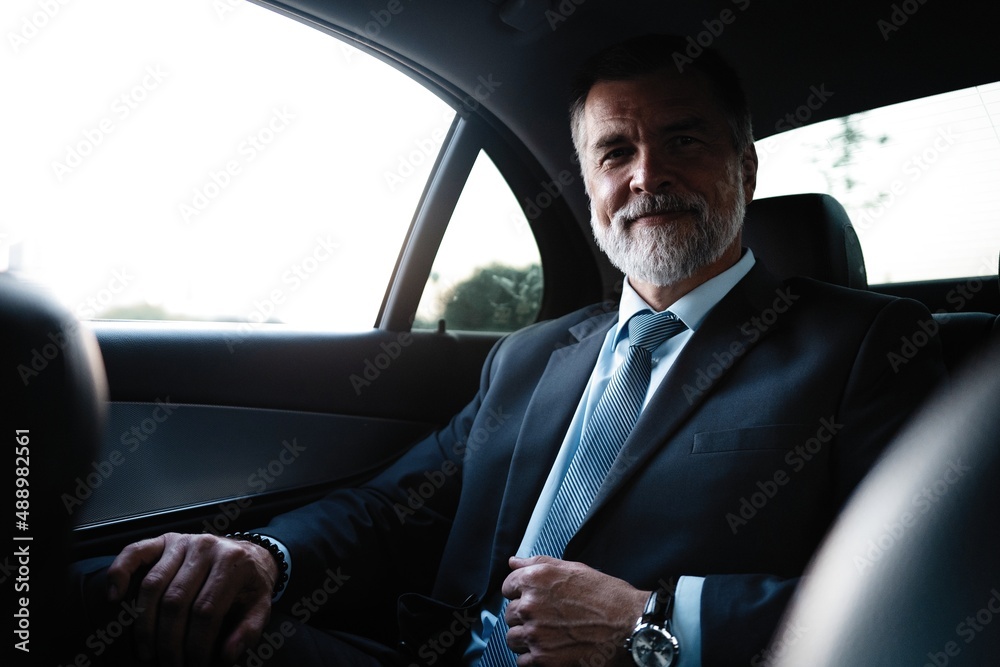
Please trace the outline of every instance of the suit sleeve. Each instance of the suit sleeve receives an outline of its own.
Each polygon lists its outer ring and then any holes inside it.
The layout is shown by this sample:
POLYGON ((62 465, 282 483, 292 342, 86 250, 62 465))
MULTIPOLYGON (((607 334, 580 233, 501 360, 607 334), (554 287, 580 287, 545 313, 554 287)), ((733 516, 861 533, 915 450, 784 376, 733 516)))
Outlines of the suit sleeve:
MULTIPOLYGON (((900 428, 945 377, 943 359, 932 316, 922 305, 910 300, 892 300, 877 313, 858 348, 836 409, 834 421, 838 430, 831 451, 829 473, 832 478, 832 517, 836 514, 900 428)), ((774 637, 770 648, 767 643, 798 583, 798 577, 783 577, 765 573, 710 575, 705 578, 701 601, 702 664, 706 667, 768 664, 773 651, 779 651, 783 643, 798 641, 798 636, 774 637)))
POLYGON ((502 341, 493 348, 483 367, 480 391, 472 401, 445 426, 412 446, 407 452, 372 480, 358 487, 338 489, 317 501, 274 518, 260 533, 276 538, 287 548, 295 571, 279 603, 282 610, 303 622, 313 621, 317 614, 334 616, 330 624, 348 628, 354 621, 369 629, 383 623, 393 628, 396 596, 403 590, 426 591, 433 579, 452 521, 461 488, 463 453, 467 437, 489 383, 492 363, 502 341))

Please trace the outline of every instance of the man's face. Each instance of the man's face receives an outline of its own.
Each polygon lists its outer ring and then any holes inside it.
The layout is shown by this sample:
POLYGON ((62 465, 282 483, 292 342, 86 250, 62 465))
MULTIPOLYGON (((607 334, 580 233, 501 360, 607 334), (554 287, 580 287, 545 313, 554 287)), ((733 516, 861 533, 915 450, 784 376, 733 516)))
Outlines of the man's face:
POLYGON ((757 161, 752 145, 740 155, 735 151, 730 128, 707 79, 697 72, 683 77, 672 70, 666 69, 630 80, 598 82, 591 88, 584 107, 582 161, 591 202, 592 227, 599 246, 628 277, 659 286, 676 284, 723 257, 727 250, 739 247, 744 206, 753 196, 757 161))

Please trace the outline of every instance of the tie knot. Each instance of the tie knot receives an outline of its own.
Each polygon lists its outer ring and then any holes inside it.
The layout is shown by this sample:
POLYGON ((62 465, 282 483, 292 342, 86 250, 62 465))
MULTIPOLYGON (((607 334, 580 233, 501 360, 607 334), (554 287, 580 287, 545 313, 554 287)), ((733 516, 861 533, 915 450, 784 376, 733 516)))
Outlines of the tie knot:
POLYGON ((686 329, 686 325, 670 311, 659 313, 644 312, 633 316, 628 322, 630 346, 639 346, 651 352, 666 340, 686 329))

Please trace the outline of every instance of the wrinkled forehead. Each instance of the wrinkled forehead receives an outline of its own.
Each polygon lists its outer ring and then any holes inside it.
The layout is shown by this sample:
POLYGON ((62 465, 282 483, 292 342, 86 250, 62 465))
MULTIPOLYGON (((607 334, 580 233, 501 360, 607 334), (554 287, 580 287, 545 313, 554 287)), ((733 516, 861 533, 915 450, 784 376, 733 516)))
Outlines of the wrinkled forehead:
POLYGON ((582 120, 589 144, 599 140, 598 135, 638 126, 657 127, 699 124, 704 130, 727 129, 727 121, 721 102, 711 81, 701 73, 695 71, 682 75, 672 68, 621 80, 600 80, 592 86, 585 101, 582 120))

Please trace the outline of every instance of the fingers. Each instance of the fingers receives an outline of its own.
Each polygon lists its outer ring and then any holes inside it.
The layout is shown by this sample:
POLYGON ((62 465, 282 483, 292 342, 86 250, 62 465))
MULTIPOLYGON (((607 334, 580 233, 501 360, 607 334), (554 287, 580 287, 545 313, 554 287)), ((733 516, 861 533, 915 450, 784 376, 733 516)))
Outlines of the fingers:
POLYGON ((201 647, 216 646, 220 631, 230 609, 238 608, 240 612, 239 622, 221 640, 221 652, 228 665, 234 663, 246 647, 257 643, 270 616, 271 587, 270 582, 262 571, 271 555, 259 547, 243 542, 224 541, 218 545, 219 549, 205 583, 192 608, 187 640, 189 664, 200 665, 208 656, 198 651, 201 647), (265 564, 259 563, 263 557, 265 564))
POLYGON ((151 565, 159 559, 163 551, 165 540, 165 536, 144 540, 127 546, 115 559, 107 571, 108 587, 108 599, 112 602, 121 601, 125 597, 130 585, 131 578, 141 567, 151 565))
MULTIPOLYGON (((211 616, 229 608, 229 604, 216 605, 218 584, 211 586, 211 580, 206 581, 213 565, 215 539, 186 536, 170 545, 164 555, 164 573, 172 573, 165 588, 158 581, 149 586, 154 595, 160 593, 158 607, 151 616, 155 621, 155 637, 149 638, 161 665, 165 667, 179 667, 183 665, 207 665, 221 619, 213 623, 211 616), (195 645, 186 640, 189 624, 203 633, 202 639, 195 645)), ((143 582, 143 589, 153 573, 152 569, 143 582)))
POLYGON ((542 567, 547 566, 563 567, 568 562, 549 556, 540 555, 527 558, 511 557, 508 561, 512 571, 505 580, 502 586, 501 594, 512 601, 521 597, 526 587, 532 586, 536 576, 545 571, 542 567))
POLYGON ((507 646, 518 655, 517 664, 584 664, 589 661, 588 656, 609 646, 618 646, 622 638, 630 631, 648 596, 625 581, 608 575, 582 563, 541 556, 529 558, 514 558, 510 560, 511 572, 503 583, 503 593, 509 600, 505 610, 505 619, 509 629, 506 636, 507 646))
MULTIPOLYGON (((179 614, 178 608, 185 596, 185 589, 193 586, 190 571, 182 575, 181 585, 170 589, 170 594, 166 596, 166 608, 161 610, 161 602, 184 562, 186 550, 185 536, 168 534, 160 538, 163 542, 163 549, 159 559, 150 569, 141 582, 136 599, 136 606, 140 613, 134 625, 134 634, 137 656, 144 661, 152 661, 157 647, 157 631, 160 626, 160 613, 164 612, 168 621, 176 622, 179 614)), ((164 664, 169 665, 178 664, 177 651, 171 652, 167 646, 168 638, 178 636, 168 625, 162 628, 164 635, 159 645, 163 646, 167 652, 164 664)))
POLYGON ((247 646, 257 643, 269 617, 273 576, 269 576, 270 554, 260 546, 207 535, 167 535, 128 546, 109 568, 109 594, 123 597, 129 581, 141 567, 148 566, 136 593, 136 607, 139 611, 133 630, 137 658, 148 663, 155 658, 159 667, 198 667, 210 664, 220 647, 219 636, 224 623, 233 623, 221 643, 222 655, 231 665, 247 646))
POLYGON ((556 564, 566 562, 556 558, 544 555, 538 555, 525 558, 514 556, 509 559, 509 564, 512 570, 517 570, 535 565, 546 564, 556 564))

